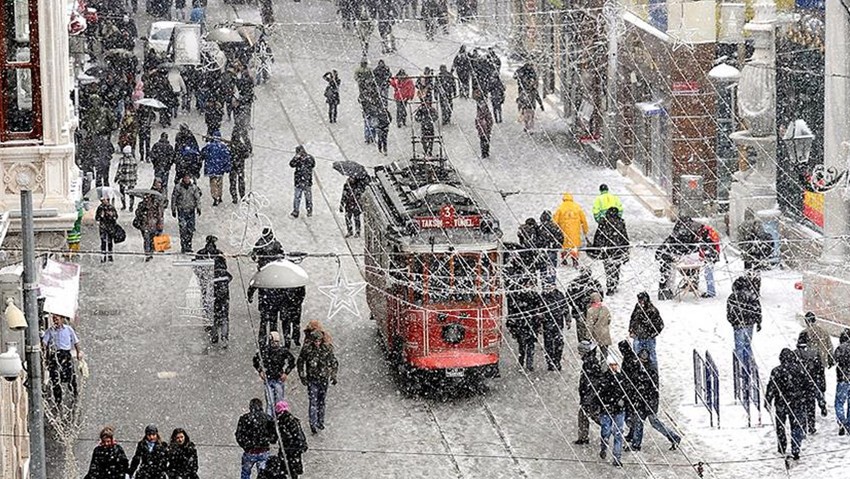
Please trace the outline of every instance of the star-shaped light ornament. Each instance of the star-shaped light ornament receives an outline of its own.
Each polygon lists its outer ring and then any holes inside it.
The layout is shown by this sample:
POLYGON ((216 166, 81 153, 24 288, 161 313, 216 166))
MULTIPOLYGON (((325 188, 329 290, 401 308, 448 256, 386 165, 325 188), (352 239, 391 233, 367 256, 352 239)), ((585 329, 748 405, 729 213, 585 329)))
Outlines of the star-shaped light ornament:
POLYGON ((333 285, 318 286, 320 292, 331 300, 328 311, 327 318, 329 320, 335 317, 340 311, 345 310, 359 319, 361 317, 357 303, 357 296, 366 286, 366 282, 349 282, 346 277, 341 268, 338 268, 336 278, 333 285))

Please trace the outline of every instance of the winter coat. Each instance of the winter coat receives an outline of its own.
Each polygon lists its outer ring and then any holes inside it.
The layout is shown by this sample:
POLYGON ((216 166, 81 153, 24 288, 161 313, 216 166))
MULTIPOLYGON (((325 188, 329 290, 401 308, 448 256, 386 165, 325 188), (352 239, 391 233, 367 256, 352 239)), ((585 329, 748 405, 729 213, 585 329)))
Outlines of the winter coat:
POLYGON ((465 51, 459 51, 453 60, 452 66, 452 70, 457 72, 459 77, 468 77, 472 71, 472 67, 470 61, 468 53, 464 50, 465 51))
POLYGON ((275 239, 273 233, 269 232, 266 234, 261 236, 256 242, 252 250, 251 257, 252 260, 257 262, 258 269, 260 269, 270 262, 280 259, 283 259, 285 253, 283 248, 279 241, 275 239))
POLYGON ((770 378, 766 388, 765 399, 765 404, 772 404, 776 413, 789 413, 802 411, 806 401, 806 392, 804 384, 799 380, 805 373, 798 363, 797 358, 792 350, 785 348, 780 352, 780 364, 771 371, 770 378))
POLYGON ((128 473, 136 479, 165 479, 168 467, 169 456, 167 443, 158 440, 154 445, 153 449, 149 451, 146 439, 142 439, 138 443, 133 457, 131 461, 128 473))
POLYGON ((174 150, 167 139, 159 139, 151 148, 149 158, 156 174, 167 172, 170 170, 174 162, 174 150))
POLYGON ((602 372, 599 383, 597 403, 600 415, 609 415, 613 416, 626 411, 625 378, 622 373, 614 373, 609 367, 602 372))
POLYGON ((682 257, 697 252, 699 248, 700 239, 689 224, 679 222, 674 227, 671 233, 657 249, 655 255, 656 261, 664 263, 671 263, 677 261, 682 257))
POLYGON ((126 190, 127 189, 131 189, 135 187, 137 183, 137 160, 131 155, 123 154, 119 161, 115 177, 115 181, 126 190))
POLYGON ((727 300, 727 321, 732 325, 733 329, 747 328, 756 325, 760 327, 762 319, 762 314, 760 300, 757 292, 755 292, 747 279, 743 277, 738 277, 733 284, 733 290, 727 300))
POLYGON ((437 79, 437 87, 438 98, 441 103, 450 103, 457 93, 456 81, 454 77, 448 70, 439 72, 437 79))
POLYGON ((92 95, 89 99, 89 106, 82 112, 81 124, 83 130, 90 134, 102 136, 109 136, 114 128, 114 115, 108 107, 104 106, 101 98, 97 95, 92 95))
POLYGON ((93 449, 89 470, 83 479, 124 479, 129 467, 128 459, 121 445, 115 444, 110 446, 106 446, 99 444, 93 449))
POLYGON ((213 139, 201 150, 201 156, 204 166, 204 175, 210 177, 222 176, 227 173, 230 173, 232 166, 232 161, 231 154, 228 147, 213 134, 213 139))
POLYGON ((289 350, 278 345, 274 346, 270 343, 261 347, 261 350, 256 353, 253 359, 253 366, 258 372, 265 371, 266 379, 279 380, 283 374, 288 375, 296 366, 296 359, 289 350))
POLYGON ((415 95, 415 86, 413 80, 408 77, 394 77, 389 80, 390 85, 394 90, 394 100, 399 101, 409 101, 413 99, 415 95))
POLYGON ((199 210, 202 193, 200 188, 196 184, 192 183, 186 185, 181 181, 175 185, 172 194, 171 205, 172 213, 175 214, 178 212, 191 212, 199 210))
POLYGON ((579 383, 579 401, 581 408, 582 406, 589 417, 596 417, 599 415, 599 401, 597 395, 601 384, 602 372, 602 365, 598 357, 596 349, 587 353, 582 356, 582 372, 579 383))
POLYGON ((593 203, 592 210, 593 216, 597 222, 601 221, 609 209, 613 207, 617 209, 622 217, 624 210, 621 200, 617 196, 612 193, 605 191, 596 197, 593 203))
POLYGON ((799 365, 804 372, 804 376, 800 378, 800 387, 804 390, 807 401, 813 401, 818 400, 826 388, 825 381, 825 369, 817 352, 811 349, 806 345, 802 346, 798 344, 798 348, 794 351, 799 365))
POLYGON ((581 246, 582 242, 582 234, 587 235, 589 230, 588 223, 584 212, 580 205, 575 202, 572 195, 568 193, 563 193, 562 202, 554 212, 552 219, 560 228, 563 234, 563 240, 562 247, 566 249, 577 248, 581 246))
POLYGON ((176 154, 182 154, 185 147, 189 147, 198 152, 200 148, 196 139, 191 130, 185 127, 181 127, 177 134, 175 135, 174 148, 176 154))
POLYGON ((588 275, 583 274, 571 281, 568 285, 566 293, 566 298, 568 303, 570 314, 576 321, 576 333, 578 341, 587 340, 591 339, 587 326, 586 319, 587 313, 590 303, 590 294, 596 292, 602 299, 603 291, 602 287, 599 282, 588 275))
POLYGON ((285 411, 277 416, 277 429, 290 472, 296 475, 300 475, 304 473, 301 457, 303 453, 307 451, 308 447, 307 441, 301 425, 300 420, 293 415, 289 411, 285 411))
POLYGON ((133 147, 137 144, 138 130, 138 124, 135 117, 135 114, 129 111, 125 111, 119 131, 118 142, 119 151, 123 150, 124 145, 133 147))
POLYGON ((379 64, 374 68, 373 73, 374 79, 379 90, 382 91, 389 83, 390 78, 392 77, 392 73, 386 65, 379 64))
POLYGON ((260 409, 256 409, 242 415, 239 419, 235 435, 237 443, 245 452, 257 452, 269 450, 271 444, 277 442, 277 432, 274 421, 271 417, 260 409))
POLYGON ((333 105, 338 105, 340 102, 340 97, 339 90, 341 82, 339 78, 332 75, 332 74, 327 73, 322 77, 327 81, 327 85, 324 91, 324 96, 327 103, 333 105))
POLYGON ((358 215, 362 212, 359 199, 350 181, 346 181, 344 185, 340 205, 340 209, 345 211, 347 213, 358 215))
POLYGON ((586 317, 586 323, 590 338, 600 346, 610 346, 612 343, 610 332, 610 324, 611 318, 609 309, 601 301, 601 295, 595 292, 590 294, 590 303, 586 317))
POLYGON ((533 341, 537 341, 537 335, 541 329, 542 312, 543 308, 539 295, 535 291, 520 290, 507 293, 507 304, 508 316, 506 322, 506 327, 518 342, 533 341))
POLYGON ((295 169, 293 179, 294 177, 294 186, 298 188, 308 188, 312 187, 313 177, 313 171, 315 167, 315 160, 313 156, 305 153, 294 156, 289 164, 290 167, 295 169))
POLYGON ((542 314, 543 331, 555 331, 560 332, 564 330, 565 326, 569 327, 570 323, 569 308, 566 296, 563 292, 556 288, 545 290, 541 293, 541 298, 544 308, 542 314))
POLYGON ((114 152, 114 148, 109 138, 105 136, 95 136, 92 141, 91 148, 92 146, 93 163, 97 169, 108 171, 110 167, 112 156, 114 152))
POLYGON ((490 86, 491 102, 496 105, 503 105, 505 98, 505 86, 501 80, 498 75, 494 75, 490 81, 490 86))
POLYGON ((810 348, 816 352, 817 352, 823 365, 826 367, 832 367, 834 364, 832 340, 830 334, 820 326, 817 324, 808 324, 805 330, 808 334, 810 348))
POLYGON ((414 111, 414 119, 421 124, 421 128, 423 135, 434 135, 434 126, 438 116, 437 110, 434 107, 427 104, 422 104, 414 111))
POLYGON ((634 353, 626 340, 619 344, 624 344, 629 353, 623 353, 623 363, 622 370, 628 381, 626 388, 628 400, 628 406, 643 420, 652 415, 657 414, 659 407, 659 392, 658 388, 659 380, 658 370, 647 363, 640 361, 634 353))
POLYGON ((304 384, 311 382, 326 382, 328 381, 335 382, 338 369, 338 363, 333 351, 333 346, 327 342, 323 342, 318 346, 306 339, 297 360, 297 366, 300 380, 304 384))
POLYGON ((240 173, 244 172, 247 159, 252 155, 253 148, 251 143, 247 136, 243 136, 238 139, 233 139, 230 145, 231 156, 232 160, 232 167, 231 171, 235 173, 240 173))
POLYGON ((168 479, 198 479, 198 457, 195 445, 190 441, 187 433, 183 431, 185 437, 185 441, 181 446, 173 442, 169 444, 169 454, 168 479))
POLYGON ((163 211, 160 204, 155 200, 149 201, 143 199, 139 204, 136 209, 133 226, 143 232, 156 232, 161 230, 163 226, 163 211))
POLYGON ((101 203, 97 208, 95 216, 95 220, 99 223, 101 229, 109 231, 117 225, 118 213, 114 205, 110 203, 105 204, 101 203))
POLYGON ((489 139, 491 135, 494 119, 486 100, 482 99, 477 102, 477 110, 475 120, 475 125, 479 138, 484 138, 489 139))
POLYGON ((538 229, 538 245, 540 249, 557 251, 562 247, 564 235, 560 227, 552 220, 551 216, 548 212, 544 212, 540 218, 538 229))
POLYGON ((645 340, 654 338, 660 334, 664 327, 664 323, 656 306, 649 301, 644 303, 638 302, 635 306, 631 315, 629 326, 629 332, 635 339, 645 340))
POLYGON ((850 330, 844 330, 840 337, 840 343, 834 352, 834 359, 836 367, 836 374, 837 382, 850 382, 850 330))
POLYGON ((592 257, 594 256, 598 259, 625 262, 629 260, 629 239, 625 223, 616 209, 612 208, 606 214, 599 224, 594 235, 592 257))
POLYGON ((181 151, 179 156, 176 161, 175 168, 176 178, 181 179, 186 174, 195 179, 199 178, 201 173, 202 163, 201 156, 198 150, 190 146, 186 146, 181 151))
POLYGON ((761 266, 761 262, 767 259, 772 253, 772 238, 764 229, 764 225, 756 216, 752 209, 747 208, 744 213, 744 220, 738 227, 738 238, 741 255, 745 262, 752 262, 758 270, 761 266))
POLYGON ((719 234, 715 229, 708 225, 702 225, 697 232, 697 236, 699 243, 699 249, 700 257, 706 262, 714 263, 718 261, 720 253, 720 238, 719 234))

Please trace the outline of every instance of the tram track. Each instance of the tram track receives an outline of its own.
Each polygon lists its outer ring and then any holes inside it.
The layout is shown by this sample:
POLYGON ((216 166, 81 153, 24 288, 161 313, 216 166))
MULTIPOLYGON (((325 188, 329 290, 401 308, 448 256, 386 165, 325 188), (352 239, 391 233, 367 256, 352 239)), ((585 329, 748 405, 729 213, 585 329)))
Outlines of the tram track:
MULTIPOLYGON (((498 444, 513 465, 516 473, 513 477, 530 478, 516 456, 506 433, 484 396, 478 396, 474 400, 492 431, 498 439, 498 444)), ((468 475, 464 473, 461 461, 464 455, 455 453, 449 433, 444 425, 446 421, 439 419, 438 412, 427 398, 422 398, 422 404, 427 416, 438 434, 445 454, 458 479, 465 479, 468 475)), ((320 115, 324 108, 310 93, 307 82, 299 69, 295 67, 295 58, 301 58, 294 54, 291 49, 286 47, 286 42, 282 34, 279 32, 270 39, 275 52, 280 52, 289 68, 288 72, 303 93, 303 99, 320 115)), ((305 143, 294 123, 278 86, 269 81, 264 88, 274 99, 281 113, 283 122, 299 144, 305 143)), ((322 121, 322 126, 338 149, 344 159, 350 159, 342 146, 347 143, 341 141, 337 134, 322 121)), ((335 210, 326 193, 318 173, 314 171, 314 179, 325 204, 331 213, 335 210)), ((346 247, 357 267, 358 272, 365 282, 364 266, 354 250, 350 242, 345 240, 346 247)), ((402 55, 397 55, 409 64, 421 68, 417 63, 402 55)), ((337 217, 334 214, 334 221, 337 228, 342 232, 342 228, 337 217)), ((232 4, 234 15, 239 18, 238 8, 232 4)), ((285 63, 279 62, 279 67, 285 63)), ((324 36, 329 34, 321 32, 324 36)))

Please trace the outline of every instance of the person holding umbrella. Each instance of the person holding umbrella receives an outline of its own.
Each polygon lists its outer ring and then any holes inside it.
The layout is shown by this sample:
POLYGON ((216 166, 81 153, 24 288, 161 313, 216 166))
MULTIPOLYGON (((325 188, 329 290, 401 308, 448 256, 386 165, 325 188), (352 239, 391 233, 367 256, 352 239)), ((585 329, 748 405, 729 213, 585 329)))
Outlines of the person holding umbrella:
POLYGON ((362 211, 359 202, 359 196, 355 190, 355 186, 356 180, 352 177, 348 177, 344 185, 339 209, 340 213, 345 213, 346 234, 346 238, 353 236, 357 238, 360 238, 361 222, 360 218, 362 211))
POLYGON ((149 262, 153 258, 154 244, 154 237, 162 231, 163 223, 163 209, 159 200, 157 199, 162 198, 161 194, 152 190, 135 190, 130 192, 131 195, 137 194, 142 194, 142 200, 137 210, 132 224, 134 228, 140 230, 143 240, 146 257, 145 262, 149 262))

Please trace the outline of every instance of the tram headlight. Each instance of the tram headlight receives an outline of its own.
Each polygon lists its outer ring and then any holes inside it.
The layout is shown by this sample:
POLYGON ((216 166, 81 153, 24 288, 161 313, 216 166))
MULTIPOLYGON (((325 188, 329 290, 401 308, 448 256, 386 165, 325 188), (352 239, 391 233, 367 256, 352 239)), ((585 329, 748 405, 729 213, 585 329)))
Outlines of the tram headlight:
POLYGON ((459 344, 464 339, 465 333, 465 329, 463 325, 456 323, 452 323, 442 327, 441 332, 442 339, 449 344, 459 344))

